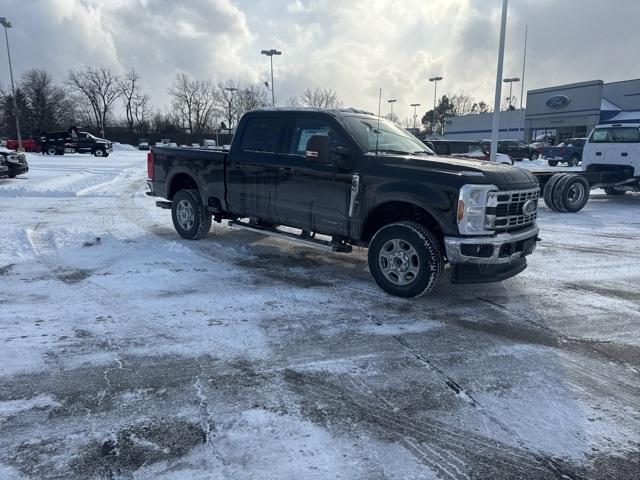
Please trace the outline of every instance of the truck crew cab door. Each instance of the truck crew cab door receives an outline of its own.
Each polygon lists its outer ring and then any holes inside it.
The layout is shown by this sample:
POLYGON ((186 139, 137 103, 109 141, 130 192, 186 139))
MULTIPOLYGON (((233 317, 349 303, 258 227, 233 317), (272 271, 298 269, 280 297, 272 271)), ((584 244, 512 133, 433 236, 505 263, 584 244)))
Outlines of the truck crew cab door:
POLYGON ((323 118, 316 115, 300 115, 295 118, 290 126, 289 149, 286 163, 279 166, 278 173, 276 210, 279 222, 305 230, 334 235, 347 235, 349 226, 348 213, 352 179, 352 172, 347 167, 352 161, 353 149, 349 147, 341 130, 329 117, 323 118), (307 144, 310 138, 317 135, 329 137, 330 151, 328 163, 321 163, 307 158, 307 144))

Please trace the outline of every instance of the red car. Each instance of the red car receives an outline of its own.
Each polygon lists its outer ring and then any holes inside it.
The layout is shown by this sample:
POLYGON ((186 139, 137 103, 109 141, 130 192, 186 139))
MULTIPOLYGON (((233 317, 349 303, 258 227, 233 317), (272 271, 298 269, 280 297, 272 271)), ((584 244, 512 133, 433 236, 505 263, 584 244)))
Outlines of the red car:
MULTIPOLYGON (((22 145, 26 152, 40 152, 40 146, 32 139, 22 139, 22 145)), ((18 146, 18 141, 13 139, 6 139, 6 148, 13 150, 17 150, 18 146)))

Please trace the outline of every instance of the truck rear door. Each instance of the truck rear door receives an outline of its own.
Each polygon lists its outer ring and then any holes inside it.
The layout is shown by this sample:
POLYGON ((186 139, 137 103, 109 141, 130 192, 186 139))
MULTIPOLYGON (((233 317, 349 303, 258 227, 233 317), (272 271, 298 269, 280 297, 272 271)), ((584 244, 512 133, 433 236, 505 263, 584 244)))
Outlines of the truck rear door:
POLYGON ((227 192, 228 209, 236 214, 248 217, 256 217, 265 221, 273 221, 276 214, 278 168, 285 156, 283 145, 286 127, 286 116, 271 112, 264 114, 253 114, 246 122, 237 146, 233 148, 228 157, 227 192))

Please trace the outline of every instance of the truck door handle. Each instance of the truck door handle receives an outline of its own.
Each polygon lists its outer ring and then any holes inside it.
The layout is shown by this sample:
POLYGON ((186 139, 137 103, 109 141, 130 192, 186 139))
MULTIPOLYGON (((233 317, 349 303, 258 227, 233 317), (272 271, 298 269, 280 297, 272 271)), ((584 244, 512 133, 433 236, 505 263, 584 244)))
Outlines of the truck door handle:
POLYGON ((279 167, 279 170, 287 172, 292 172, 295 170, 291 167, 279 167))
POLYGON ((596 154, 594 155, 598 156, 602 156, 602 152, 596 152, 596 154))
POLYGON ((626 157, 628 156, 628 152, 622 152, 621 155, 622 157, 626 157))

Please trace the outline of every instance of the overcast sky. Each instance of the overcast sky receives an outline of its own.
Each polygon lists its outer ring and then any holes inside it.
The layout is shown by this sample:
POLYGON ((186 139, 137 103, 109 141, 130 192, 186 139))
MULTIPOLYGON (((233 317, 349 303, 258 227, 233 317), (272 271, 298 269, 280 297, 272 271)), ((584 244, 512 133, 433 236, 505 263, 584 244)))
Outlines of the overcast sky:
MULTIPOLYGON (((107 65, 120 72, 133 67, 139 72, 155 106, 163 106, 167 101, 166 91, 176 73, 183 71, 196 78, 235 78, 255 84, 269 79, 268 58, 260 55, 260 49, 279 48, 284 54, 275 58, 276 101, 281 104, 307 87, 333 87, 348 106, 377 110, 378 88, 383 87, 383 99, 398 98, 395 110, 403 118, 410 113, 409 103, 423 103, 425 111, 433 103, 433 89, 426 79, 433 74, 445 76, 438 93, 452 94, 461 91, 492 104, 496 70, 500 0, 63 0, 1 0, 0 13, 15 24, 10 33, 15 75, 33 67, 50 70, 58 79, 63 79, 71 67, 107 65)), ((529 24, 529 47, 526 82, 527 89, 595 79, 613 81, 640 77, 640 0, 510 0, 505 76, 521 76, 524 27, 529 24)), ((4 45, 1 47, 0 82, 6 86, 9 82, 4 45)))

